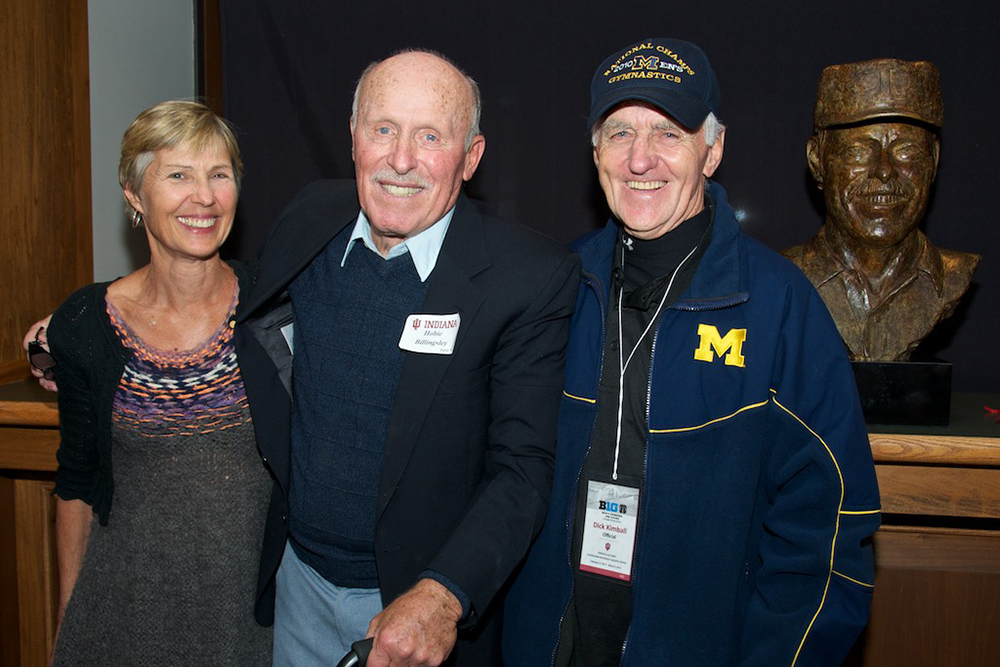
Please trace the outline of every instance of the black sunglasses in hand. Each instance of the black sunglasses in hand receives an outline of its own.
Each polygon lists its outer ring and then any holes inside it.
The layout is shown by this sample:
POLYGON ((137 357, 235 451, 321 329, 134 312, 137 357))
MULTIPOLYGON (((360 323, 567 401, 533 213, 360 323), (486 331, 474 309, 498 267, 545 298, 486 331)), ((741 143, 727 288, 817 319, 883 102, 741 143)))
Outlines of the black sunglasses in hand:
POLYGON ((54 369, 56 365, 56 361, 50 353, 38 339, 36 333, 36 340, 28 342, 28 359, 30 364, 36 369, 42 372, 45 380, 52 380, 54 376, 54 369))

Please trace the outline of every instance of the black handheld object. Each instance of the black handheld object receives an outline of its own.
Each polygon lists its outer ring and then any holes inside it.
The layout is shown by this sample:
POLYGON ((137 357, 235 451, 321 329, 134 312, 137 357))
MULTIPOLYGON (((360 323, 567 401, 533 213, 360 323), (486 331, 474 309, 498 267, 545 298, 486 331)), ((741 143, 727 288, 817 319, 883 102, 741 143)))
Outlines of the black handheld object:
POLYGON ((56 364, 55 360, 43 344, 37 340, 33 340, 28 343, 28 356, 29 362, 33 367, 42 372, 45 379, 49 380, 53 379, 53 370, 56 364))
POLYGON ((353 643, 350 652, 346 655, 337 663, 337 667, 364 667, 373 644, 373 638, 368 638, 353 643))

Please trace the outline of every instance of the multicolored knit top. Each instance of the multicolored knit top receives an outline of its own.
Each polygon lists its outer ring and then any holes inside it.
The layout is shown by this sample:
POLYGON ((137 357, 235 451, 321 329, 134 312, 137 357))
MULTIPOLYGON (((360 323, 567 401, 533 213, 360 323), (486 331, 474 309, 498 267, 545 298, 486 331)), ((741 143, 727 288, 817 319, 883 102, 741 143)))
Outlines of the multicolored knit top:
POLYGON ((245 392, 236 358, 232 324, 238 299, 235 294, 228 314, 220 328, 200 347, 185 352, 167 352, 150 347, 131 330, 118 310, 106 299, 107 313, 120 343, 131 352, 114 398, 112 419, 115 427, 135 431, 146 437, 162 437, 211 433, 249 422, 250 416, 245 392))

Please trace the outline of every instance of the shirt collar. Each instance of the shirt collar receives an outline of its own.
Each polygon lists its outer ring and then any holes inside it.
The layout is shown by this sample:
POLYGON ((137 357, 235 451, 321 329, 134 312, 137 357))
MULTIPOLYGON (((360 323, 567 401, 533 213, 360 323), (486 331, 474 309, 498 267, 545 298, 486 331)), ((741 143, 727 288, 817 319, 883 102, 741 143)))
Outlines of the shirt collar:
MULTIPOLYGON (((914 264, 914 272, 926 275, 929 279, 939 297, 942 292, 944 280, 944 266, 940 252, 931 244, 920 230, 915 230, 918 240, 917 258, 914 264)), ((817 253, 817 265, 815 269, 820 281, 814 283, 818 287, 842 273, 852 270, 843 261, 840 254, 827 237, 824 225, 814 239, 819 243, 827 247, 827 251, 817 253)))
MULTIPOLYGON (((425 282, 434 269, 454 212, 454 206, 442 218, 428 228, 413 236, 406 239, 392 247, 384 259, 387 261, 408 253, 420 278, 421 282, 425 282)), ((364 212, 360 211, 342 260, 341 267, 345 265, 348 256, 358 241, 378 256, 382 257, 375 245, 371 233, 371 226, 364 212)))

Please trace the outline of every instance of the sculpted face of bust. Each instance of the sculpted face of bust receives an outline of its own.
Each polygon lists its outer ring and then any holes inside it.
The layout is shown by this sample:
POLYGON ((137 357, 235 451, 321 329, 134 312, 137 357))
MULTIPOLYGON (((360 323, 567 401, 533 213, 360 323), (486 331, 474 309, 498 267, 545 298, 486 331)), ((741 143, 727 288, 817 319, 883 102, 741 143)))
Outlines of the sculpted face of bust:
POLYGON ((822 130, 810 139, 807 148, 808 165, 817 183, 824 193, 828 223, 836 226, 840 232, 865 245, 885 247, 896 245, 916 229, 925 211, 931 184, 935 178, 940 145, 935 134, 922 126, 908 122, 875 122, 845 127, 822 130))

